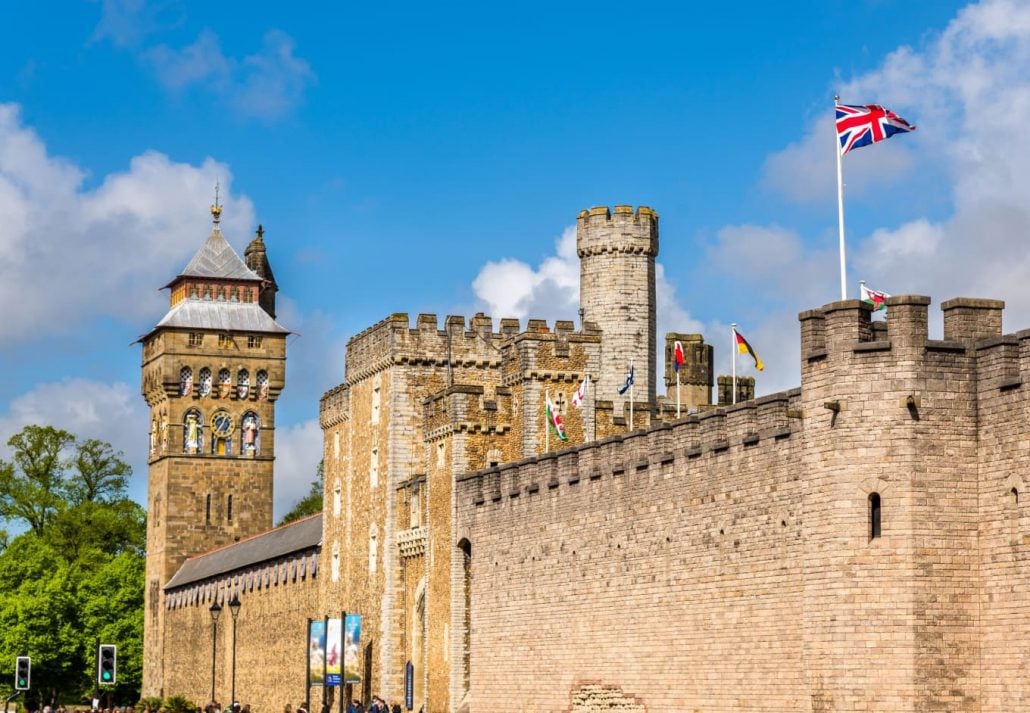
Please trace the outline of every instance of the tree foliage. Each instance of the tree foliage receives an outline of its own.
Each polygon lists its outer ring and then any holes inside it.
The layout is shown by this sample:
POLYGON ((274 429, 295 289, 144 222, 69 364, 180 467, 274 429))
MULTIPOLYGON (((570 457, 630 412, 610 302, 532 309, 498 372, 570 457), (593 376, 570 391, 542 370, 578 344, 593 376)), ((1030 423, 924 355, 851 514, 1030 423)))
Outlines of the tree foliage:
MULTIPOLYGON (((100 642, 118 645, 118 683, 111 691, 118 702, 135 702, 141 682, 145 529, 144 509, 124 496, 131 470, 109 444, 94 440, 78 441, 69 433, 45 426, 29 426, 8 441, 13 453, 11 462, 0 461, 0 518, 24 533, 12 538, 0 555, 0 661, 13 661, 17 655, 32 657, 32 688, 26 700, 31 705, 81 703, 93 693, 96 647, 100 642)), ((9 692, 14 680, 0 675, 0 693, 9 692)))
POLYGON ((308 493, 296 503, 292 509, 284 516, 278 524, 283 525, 313 514, 322 512, 323 508, 324 478, 324 461, 320 461, 316 471, 316 478, 311 484, 308 493))

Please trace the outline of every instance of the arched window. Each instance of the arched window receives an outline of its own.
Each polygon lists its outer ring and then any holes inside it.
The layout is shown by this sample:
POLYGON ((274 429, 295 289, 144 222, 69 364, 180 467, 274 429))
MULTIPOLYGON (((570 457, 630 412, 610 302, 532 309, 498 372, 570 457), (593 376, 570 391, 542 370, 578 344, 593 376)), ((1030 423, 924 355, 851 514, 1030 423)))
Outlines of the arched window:
POLYGON ((227 500, 227 521, 231 523, 233 518, 233 494, 229 494, 227 500))
POLYGON ((250 378, 248 370, 244 369, 240 369, 237 375, 237 397, 240 399, 246 399, 249 394, 250 382, 250 378))
POLYGON ((263 370, 259 370, 256 375, 256 380, 258 392, 258 398, 262 400, 267 400, 268 396, 269 383, 267 371, 263 370))
POLYGON ((462 553, 463 597, 464 603, 462 641, 462 658, 464 690, 468 691, 470 687, 471 647, 471 621, 472 595, 471 544, 468 539, 462 538, 457 545, 462 553))
POLYGON ((1011 487, 1010 493, 1012 497, 1012 501, 1014 505, 1018 505, 1019 501, 1019 490, 1015 487, 1011 487))
POLYGON ((207 396, 210 394, 212 387, 212 374, 210 369, 204 366, 199 373, 199 392, 201 396, 207 396))
POLYGON ((333 498, 333 513, 335 517, 339 517, 341 513, 341 501, 342 487, 340 479, 338 478, 334 481, 333 498))
POLYGON ((189 409, 184 413, 183 428, 183 453, 194 454, 201 452, 203 445, 203 430, 204 428, 202 414, 196 409, 189 409))
POLYGON ((869 535, 870 539, 880 538, 881 534, 881 499, 879 493, 873 492, 868 496, 869 508, 869 535))
POLYGON ((378 556, 378 533, 376 525, 373 523, 370 528, 368 548, 369 574, 375 574, 377 570, 378 556))
POLYGON ((185 396, 189 396, 193 391, 193 372, 191 368, 187 366, 181 368, 180 373, 180 395, 185 396))
POLYGON ((231 288, 230 297, 230 302, 239 302, 239 295, 238 288, 235 286, 231 288))
POLYGON ((249 456, 257 456, 260 450, 260 421, 258 415, 251 411, 247 411, 243 416, 240 427, 241 429, 241 454, 249 456))
POLYGON ((218 379, 219 391, 218 396, 221 398, 227 398, 230 396, 231 386, 231 377, 229 369, 223 367, 218 374, 218 379))

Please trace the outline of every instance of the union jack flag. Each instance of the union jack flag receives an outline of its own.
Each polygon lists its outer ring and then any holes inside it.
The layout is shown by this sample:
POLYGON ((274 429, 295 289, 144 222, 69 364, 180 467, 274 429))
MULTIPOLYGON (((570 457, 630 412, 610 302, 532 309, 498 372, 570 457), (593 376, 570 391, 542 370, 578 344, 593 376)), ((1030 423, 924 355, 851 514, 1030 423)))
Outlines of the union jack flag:
POLYGON ((881 105, 848 105, 836 104, 836 128, 841 148, 841 156, 853 149, 869 145, 886 139, 896 134, 914 131, 916 127, 881 105))

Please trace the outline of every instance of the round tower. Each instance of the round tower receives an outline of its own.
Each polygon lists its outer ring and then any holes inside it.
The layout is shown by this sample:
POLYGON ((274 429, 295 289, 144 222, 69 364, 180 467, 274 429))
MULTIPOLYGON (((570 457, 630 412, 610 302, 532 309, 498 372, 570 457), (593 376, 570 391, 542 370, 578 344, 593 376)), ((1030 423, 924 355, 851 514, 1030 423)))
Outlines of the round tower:
POLYGON ((655 261, 658 251, 658 214, 649 207, 620 205, 611 210, 606 207, 596 207, 580 212, 577 222, 577 250, 581 265, 580 300, 583 321, 596 323, 602 329, 601 372, 598 376, 596 394, 598 399, 615 401, 616 413, 622 414, 623 404, 628 403, 629 393, 621 395, 617 392, 625 383, 629 363, 634 366, 634 403, 654 404, 656 395, 656 298, 655 261))

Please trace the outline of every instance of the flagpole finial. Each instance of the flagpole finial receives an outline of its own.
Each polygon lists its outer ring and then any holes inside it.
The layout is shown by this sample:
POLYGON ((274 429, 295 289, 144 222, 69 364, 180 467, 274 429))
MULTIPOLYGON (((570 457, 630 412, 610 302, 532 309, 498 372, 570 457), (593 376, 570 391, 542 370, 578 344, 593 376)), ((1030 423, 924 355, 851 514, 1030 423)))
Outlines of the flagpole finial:
POLYGON ((835 94, 834 96, 834 100, 835 104, 838 103, 840 98, 838 94, 835 94))

